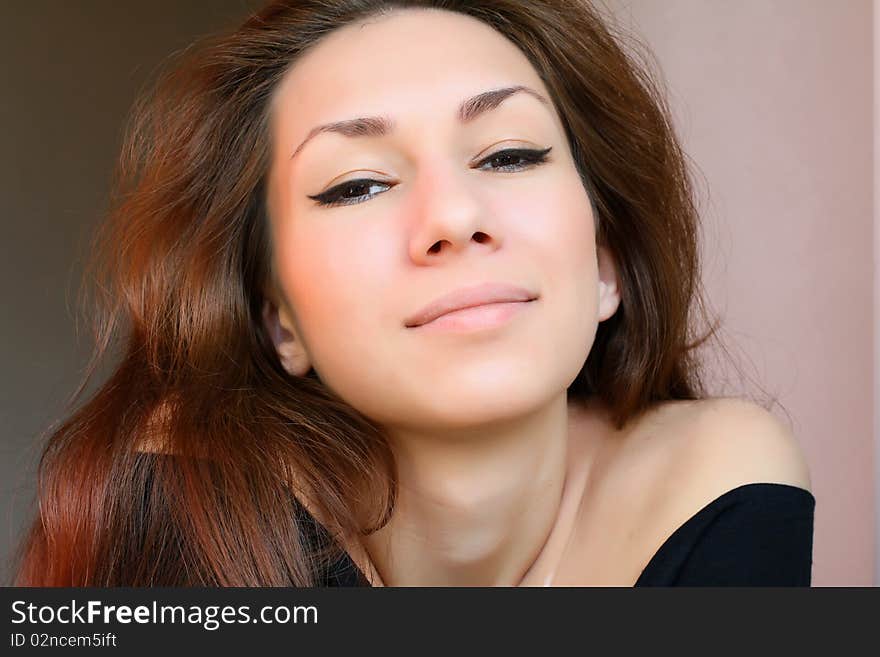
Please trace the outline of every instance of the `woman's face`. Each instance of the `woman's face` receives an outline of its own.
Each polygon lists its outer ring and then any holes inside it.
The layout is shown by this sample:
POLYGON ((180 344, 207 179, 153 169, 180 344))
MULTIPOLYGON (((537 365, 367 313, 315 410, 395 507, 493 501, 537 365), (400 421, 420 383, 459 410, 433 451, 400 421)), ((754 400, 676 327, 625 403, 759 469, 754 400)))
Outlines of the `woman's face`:
POLYGON ((389 427, 432 431, 512 418, 534 410, 564 393, 586 361, 599 322, 614 313, 618 302, 613 264, 603 253, 597 262, 594 217, 547 89, 524 55, 500 34, 476 19, 445 11, 409 10, 343 28, 329 34, 291 68, 273 97, 272 122, 273 156, 269 197, 280 322, 290 333, 278 349, 290 370, 303 375, 311 366, 325 385, 366 416, 389 427), (484 307, 469 319, 496 323, 445 328, 438 322, 411 329, 406 320, 433 300, 457 289, 487 282, 512 284, 534 293, 536 301, 484 307), (466 107, 467 121, 458 114, 461 103, 481 93, 515 86, 527 87, 549 101, 544 103, 526 90, 466 107), (393 125, 380 135, 379 120, 337 131, 310 132, 317 126, 362 117, 386 117, 393 125), (543 163, 518 153, 491 157, 507 149, 549 150, 543 163), (321 206, 315 197, 339 203, 321 206))

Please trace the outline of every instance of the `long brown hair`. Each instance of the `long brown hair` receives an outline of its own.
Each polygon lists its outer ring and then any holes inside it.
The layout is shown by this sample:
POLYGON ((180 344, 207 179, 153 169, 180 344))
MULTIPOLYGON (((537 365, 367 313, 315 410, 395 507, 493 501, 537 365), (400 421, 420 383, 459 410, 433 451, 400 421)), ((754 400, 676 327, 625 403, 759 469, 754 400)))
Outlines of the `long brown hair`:
POLYGON ((617 261, 622 300, 615 315, 600 324, 589 357, 568 393, 571 402, 596 397, 610 410, 618 428, 658 401, 704 397, 696 348, 716 330, 697 337, 695 320, 706 317, 698 261, 698 217, 687 161, 674 133, 662 85, 638 50, 638 42, 615 33, 612 17, 581 0, 393 0, 286 0, 271 3, 231 33, 209 37, 178 55, 134 105, 114 181, 111 210, 95 238, 82 307, 95 306, 95 352, 75 399, 115 346, 118 356, 105 383, 51 432, 39 466, 37 516, 22 545, 16 584, 77 586, 212 585, 315 585, 320 566, 339 552, 336 542, 316 546, 305 540, 291 502, 307 498, 337 536, 363 534, 388 521, 396 496, 395 463, 384 431, 328 390, 313 372, 300 378, 285 372, 260 316, 272 260, 266 213, 266 178, 269 159, 268 102, 280 79, 303 51, 337 27, 397 8, 433 8, 460 12, 487 22, 522 50, 550 90, 597 220, 597 243, 608 247, 617 261), (174 458, 153 458, 143 452, 145 443, 174 458))

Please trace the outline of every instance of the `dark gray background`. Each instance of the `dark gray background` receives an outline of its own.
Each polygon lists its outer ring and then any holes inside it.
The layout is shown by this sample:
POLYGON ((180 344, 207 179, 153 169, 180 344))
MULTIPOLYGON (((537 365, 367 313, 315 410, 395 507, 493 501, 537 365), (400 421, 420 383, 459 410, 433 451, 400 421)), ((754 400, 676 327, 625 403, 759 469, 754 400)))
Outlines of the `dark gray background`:
POLYGON ((77 387, 93 346, 88 328, 76 306, 80 272, 91 231, 106 207, 111 173, 120 143, 123 122, 139 89, 170 54, 185 47, 197 37, 238 23, 263 2, 259 0, 151 0, 147 3, 103 0, 0 2, 0 126, 3 157, 0 161, 0 208, 3 225, 3 246, 0 261, 0 295, 4 305, 0 320, 0 347, 6 379, 0 393, 0 583, 11 581, 9 557, 33 508, 34 474, 44 431, 64 415, 64 403, 77 387))

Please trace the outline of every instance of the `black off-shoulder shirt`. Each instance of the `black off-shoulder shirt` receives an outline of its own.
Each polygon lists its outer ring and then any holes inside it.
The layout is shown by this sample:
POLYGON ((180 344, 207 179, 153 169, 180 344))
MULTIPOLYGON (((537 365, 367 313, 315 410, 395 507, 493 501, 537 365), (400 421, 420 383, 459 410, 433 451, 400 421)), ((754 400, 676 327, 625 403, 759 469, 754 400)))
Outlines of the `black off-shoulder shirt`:
MULTIPOLYGON (((659 586, 810 586, 811 578, 815 499, 811 492, 793 485, 773 483, 748 483, 729 490, 702 508, 673 532, 652 557, 635 584, 636 587, 659 586)), ((344 555, 322 574, 320 586, 369 586, 369 582, 348 555, 344 555)), ((300 507, 302 513, 313 522, 302 523, 307 527, 319 527, 304 508, 300 507)))

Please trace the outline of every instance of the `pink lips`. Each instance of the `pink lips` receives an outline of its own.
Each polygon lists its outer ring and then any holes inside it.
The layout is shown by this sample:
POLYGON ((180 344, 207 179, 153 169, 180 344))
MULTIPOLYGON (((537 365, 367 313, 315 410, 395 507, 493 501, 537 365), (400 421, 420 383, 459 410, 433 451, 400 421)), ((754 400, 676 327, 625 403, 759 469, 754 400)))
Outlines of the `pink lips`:
POLYGON ((405 327, 412 328, 426 324, 448 313, 467 308, 489 304, 530 301, 537 298, 537 295, 523 288, 513 285, 501 283, 485 283, 458 289, 433 301, 406 320, 405 327))

